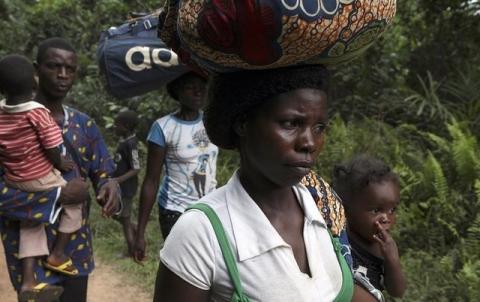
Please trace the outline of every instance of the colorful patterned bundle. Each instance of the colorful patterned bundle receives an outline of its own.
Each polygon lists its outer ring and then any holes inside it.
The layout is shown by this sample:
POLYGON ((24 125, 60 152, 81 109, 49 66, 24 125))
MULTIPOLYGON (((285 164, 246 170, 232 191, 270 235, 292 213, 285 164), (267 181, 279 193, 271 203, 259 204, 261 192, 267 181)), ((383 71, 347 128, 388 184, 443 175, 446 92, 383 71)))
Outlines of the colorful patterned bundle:
POLYGON ((201 67, 211 71, 226 72, 241 69, 260 69, 275 68, 299 64, 320 64, 329 65, 341 63, 357 56, 372 44, 379 35, 383 33, 394 17, 396 8, 396 0, 181 0, 170 0, 168 4, 168 13, 164 28, 160 34, 162 39, 180 53, 184 60, 192 60, 201 67))

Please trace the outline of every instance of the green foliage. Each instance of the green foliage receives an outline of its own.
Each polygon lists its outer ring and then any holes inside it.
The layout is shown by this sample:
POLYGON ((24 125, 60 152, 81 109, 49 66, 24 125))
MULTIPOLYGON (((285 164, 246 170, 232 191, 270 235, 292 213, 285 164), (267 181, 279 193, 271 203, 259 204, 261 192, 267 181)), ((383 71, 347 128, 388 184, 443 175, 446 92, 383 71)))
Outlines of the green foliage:
POLYGON ((459 178, 459 181, 466 182, 470 180, 480 178, 480 159, 479 146, 475 137, 461 128, 460 124, 455 121, 447 126, 448 130, 452 140, 451 151, 453 159, 455 163, 457 177, 459 178))
MULTIPOLYGON (((480 294, 480 156, 479 148, 480 114, 480 2, 467 0, 397 0, 398 8, 395 22, 379 41, 363 56, 347 64, 333 68, 329 94, 331 117, 326 143, 318 161, 316 170, 329 181, 334 164, 347 160, 354 154, 367 152, 382 158, 391 165, 400 177, 402 199, 394 235, 400 248, 403 266, 408 278, 408 290, 402 301, 477 301, 480 294)), ((161 86, 158 91, 136 98, 117 100, 107 94, 95 60, 95 53, 100 31, 123 22, 130 11, 151 11, 160 7, 164 1, 107 0, 103 1, 33 0, 0 0, 0 57, 9 53, 22 53, 33 59, 39 40, 56 35, 69 39, 78 52, 80 68, 75 86, 68 100, 69 104, 91 115, 103 129, 103 133, 113 148, 116 139, 108 129, 118 111, 124 108, 135 110, 140 116, 138 135, 142 141, 153 121, 176 108, 176 103, 167 96, 161 86)), ((153 212, 147 233, 149 261, 143 266, 134 265, 130 260, 116 260, 116 255, 125 248, 120 228, 116 222, 102 219, 94 209, 91 220, 97 253, 128 273, 151 292, 158 263, 158 250, 162 242, 156 216, 153 212)), ((221 150, 217 165, 218 184, 224 184, 239 164, 238 153, 221 150)), ((145 146, 141 144, 143 161, 146 153, 145 146)))
POLYGON ((467 235, 464 242, 464 252, 468 254, 471 253, 473 254, 478 252, 480 249, 480 217, 478 214, 477 216, 470 226, 467 231, 467 235))
POLYGON ((415 92, 410 96, 405 99, 406 102, 411 102, 411 106, 417 109, 416 115, 420 115, 424 114, 432 118, 436 115, 439 115, 441 119, 446 120, 450 119, 452 117, 450 112, 445 107, 439 97, 437 92, 440 86, 432 77, 431 73, 427 72, 427 83, 422 78, 418 77, 421 86, 422 92, 415 92))
POLYGON ((218 187, 223 185, 227 183, 231 176, 234 172, 239 167, 240 159, 238 153, 235 151, 225 150, 221 150, 217 162, 217 172, 216 170, 217 177, 218 187))
POLYGON ((448 189, 447 181, 444 174, 440 163, 431 152, 428 152, 426 160, 424 166, 424 171, 423 171, 425 187, 429 190, 428 191, 433 193, 433 196, 430 198, 435 198, 437 202, 446 203, 449 187, 448 189))
POLYGON ((456 111, 464 113, 461 119, 471 122, 473 128, 477 127, 480 122, 480 83, 478 80, 480 77, 480 68, 477 66, 468 64, 464 68, 457 71, 455 77, 446 82, 443 88, 443 91, 449 99, 451 99, 450 103, 452 108, 461 107, 456 111))
POLYGON ((438 127, 438 133, 419 130, 416 126, 405 124, 395 127, 367 118, 346 122, 337 115, 331 120, 325 147, 319 158, 318 171, 329 180, 334 164, 349 158, 356 153, 368 152, 384 159, 393 166, 401 181, 401 203, 394 235, 401 251, 402 261, 408 280, 408 289, 403 301, 474 301, 478 294, 480 236, 480 180, 478 159, 480 155, 476 138, 470 131, 467 123, 459 123, 454 120, 438 127), (440 129, 448 129, 447 134, 440 129))

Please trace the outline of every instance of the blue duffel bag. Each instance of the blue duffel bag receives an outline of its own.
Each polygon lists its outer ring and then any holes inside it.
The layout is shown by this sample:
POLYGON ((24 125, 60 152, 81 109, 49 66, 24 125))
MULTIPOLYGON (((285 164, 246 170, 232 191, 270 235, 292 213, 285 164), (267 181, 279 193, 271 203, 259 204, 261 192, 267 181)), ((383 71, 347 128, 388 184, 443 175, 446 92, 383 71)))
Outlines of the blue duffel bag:
POLYGON ((188 68, 180 63, 177 54, 167 47, 165 43, 157 37, 160 11, 152 14, 132 19, 118 27, 112 27, 101 34, 97 51, 97 58, 101 73, 105 75, 107 92, 118 98, 138 96, 157 89, 186 72, 188 68))

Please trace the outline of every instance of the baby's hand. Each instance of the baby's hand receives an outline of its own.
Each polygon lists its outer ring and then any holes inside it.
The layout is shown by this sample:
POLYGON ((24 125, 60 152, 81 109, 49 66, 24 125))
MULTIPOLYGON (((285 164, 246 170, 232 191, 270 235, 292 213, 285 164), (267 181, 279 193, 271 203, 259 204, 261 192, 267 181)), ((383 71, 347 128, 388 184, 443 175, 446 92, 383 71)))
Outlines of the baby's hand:
POLYGON ((381 252, 385 260, 395 261, 399 261, 399 255, 397 246, 395 241, 392 237, 389 232, 384 229, 378 220, 375 224, 377 228, 378 233, 373 236, 374 240, 380 245, 381 252))
POLYGON ((375 224, 378 232, 373 237, 376 242, 380 245, 381 252, 384 259, 384 284, 387 291, 391 296, 401 298, 404 294, 406 287, 406 280, 402 270, 397 246, 394 240, 391 236, 388 231, 384 229, 381 223, 377 221, 375 224))
POLYGON ((62 156, 61 160, 61 164, 60 169, 62 172, 66 172, 70 171, 74 169, 75 165, 74 161, 66 158, 67 157, 62 156))

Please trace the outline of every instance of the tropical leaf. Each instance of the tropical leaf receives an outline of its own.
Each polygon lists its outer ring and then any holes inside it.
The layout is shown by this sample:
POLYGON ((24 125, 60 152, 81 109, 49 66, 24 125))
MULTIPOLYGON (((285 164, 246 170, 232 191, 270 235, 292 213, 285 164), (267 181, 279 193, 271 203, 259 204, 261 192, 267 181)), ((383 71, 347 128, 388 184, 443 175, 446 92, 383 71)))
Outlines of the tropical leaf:
POLYGON ((442 203, 446 203, 448 196, 449 188, 440 163, 430 151, 428 151, 424 166, 424 170, 426 185, 433 188, 433 192, 436 196, 442 203))
POLYGON ((467 64, 461 69, 456 69, 456 75, 450 78, 441 89, 447 95, 445 96, 451 99, 450 104, 450 109, 458 119, 467 121, 473 125, 477 125, 480 121, 480 67, 473 65, 467 64))
POLYGON ((447 127, 449 133, 452 138, 452 143, 450 144, 452 156, 455 164, 455 168, 460 181, 467 183, 471 183, 471 180, 476 179, 480 176, 480 154, 476 138, 467 131, 462 128, 454 119, 447 127))
POLYGON ((416 114, 419 116, 425 115, 431 118, 438 116, 440 120, 447 121, 454 117, 452 114, 444 104, 439 95, 439 90, 442 84, 436 81, 435 81, 430 71, 427 71, 427 79, 425 80, 417 75, 418 80, 420 85, 421 91, 412 91, 410 96, 406 97, 404 102, 410 103, 410 106, 417 108, 416 114))
POLYGON ((476 219, 473 222, 470 226, 467 231, 467 236, 464 241, 464 252, 466 253, 466 257, 471 258, 471 256, 475 255, 478 259, 480 259, 480 255, 478 253, 480 250, 480 215, 477 215, 476 219))
POLYGON ((456 277, 458 281, 457 284, 459 285, 458 292, 463 301, 477 301, 480 294, 480 287, 478 286, 480 283, 480 260, 468 260, 463 266, 462 270, 457 273, 456 277))

